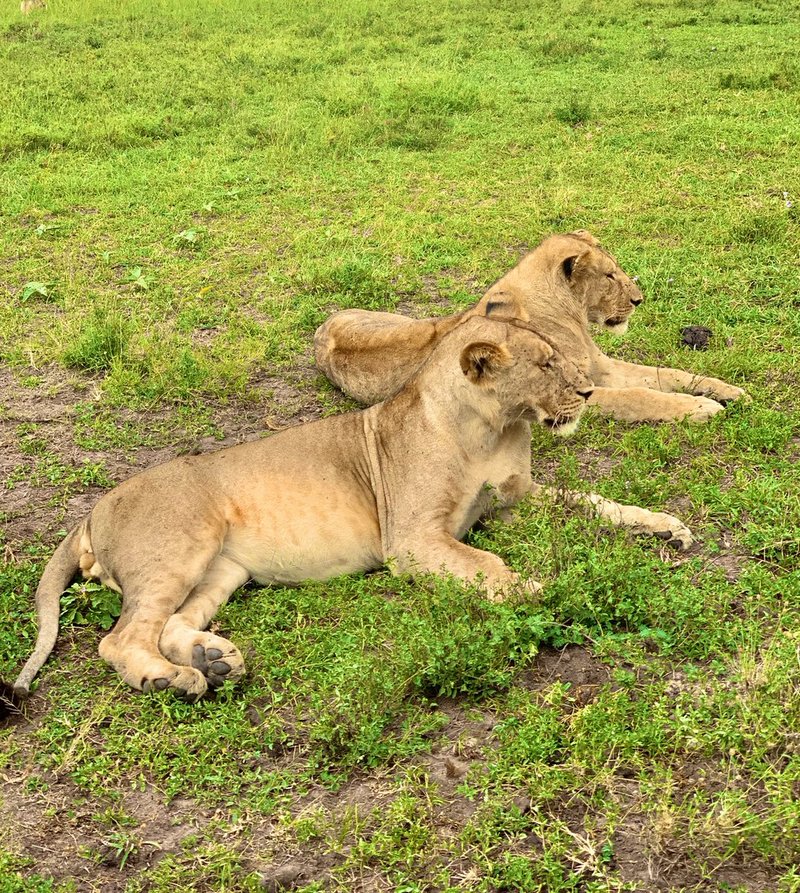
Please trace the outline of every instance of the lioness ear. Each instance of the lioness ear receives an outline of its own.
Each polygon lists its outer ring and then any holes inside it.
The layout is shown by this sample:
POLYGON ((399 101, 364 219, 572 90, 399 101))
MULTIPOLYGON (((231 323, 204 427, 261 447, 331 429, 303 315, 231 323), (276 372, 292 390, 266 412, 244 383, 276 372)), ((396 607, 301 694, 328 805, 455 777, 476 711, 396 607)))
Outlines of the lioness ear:
POLYGON ((474 342, 463 349, 460 358, 461 369, 466 377, 474 384, 482 384, 495 377, 503 369, 513 365, 513 359, 509 350, 505 345, 488 342, 474 342))
POLYGON ((562 269, 566 278, 568 281, 572 279, 574 270, 575 263, 578 259, 578 255, 574 255, 566 258, 562 261, 562 269))
POLYGON ((598 246, 599 242, 593 235, 586 230, 581 229, 569 233, 569 235, 579 239, 593 246, 598 246))
POLYGON ((514 293, 504 290, 497 290, 486 295, 487 301, 484 307, 485 317, 500 317, 506 319, 522 319, 527 322, 529 316, 522 301, 514 293))
POLYGON ((587 250, 567 257, 562 261, 562 270, 568 282, 572 282, 586 260, 590 255, 590 251, 587 250))

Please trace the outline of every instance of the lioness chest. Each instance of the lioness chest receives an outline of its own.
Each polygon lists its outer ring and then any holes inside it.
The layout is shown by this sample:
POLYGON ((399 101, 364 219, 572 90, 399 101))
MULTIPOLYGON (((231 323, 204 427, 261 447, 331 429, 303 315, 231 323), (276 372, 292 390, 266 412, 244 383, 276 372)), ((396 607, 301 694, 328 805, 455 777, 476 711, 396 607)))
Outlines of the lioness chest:
POLYGON ((454 496, 446 528, 457 539, 461 539, 478 520, 494 511, 516 504, 530 489, 531 480, 530 467, 530 424, 520 421, 509 427, 500 437, 492 440, 492 446, 484 452, 475 450, 461 467, 452 491, 454 496))

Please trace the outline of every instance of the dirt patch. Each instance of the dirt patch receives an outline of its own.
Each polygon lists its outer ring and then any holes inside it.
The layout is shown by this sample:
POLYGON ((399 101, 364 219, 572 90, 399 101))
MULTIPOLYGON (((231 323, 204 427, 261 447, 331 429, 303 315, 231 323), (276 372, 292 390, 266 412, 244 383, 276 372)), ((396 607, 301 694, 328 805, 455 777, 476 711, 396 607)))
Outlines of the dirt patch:
POLYGON ((515 682, 518 686, 535 691, 547 690, 556 682, 570 685, 569 709, 574 710, 584 706, 595 699, 601 687, 609 684, 611 680, 610 668, 592 655, 588 649, 576 645, 558 649, 547 647, 540 652, 533 666, 520 674, 515 682))
MULTIPOLYGON (((671 815, 644 812, 641 806, 642 798, 639 783, 630 779, 615 777, 610 780, 609 791, 621 810, 622 819, 612 834, 613 858, 611 865, 618 873, 622 881, 637 884, 637 889, 649 893, 665 893, 676 890, 700 890, 741 889, 753 893, 764 893, 777 890, 781 874, 770 866, 746 855, 721 860, 710 855, 703 835, 692 837, 687 827, 675 822, 671 815)), ((673 799, 681 803, 698 792, 711 795, 731 788, 730 781, 709 761, 688 759, 675 769, 673 799)), ((757 801, 758 793, 747 790, 746 795, 753 801, 757 801)))
POLYGON ((149 868, 169 852, 180 853, 183 840, 206 828, 215 816, 192 802, 175 800, 168 804, 160 793, 149 787, 124 792, 105 803, 89 798, 69 780, 50 773, 42 773, 32 778, 27 773, 0 776, 0 824, 3 828, 2 845, 9 850, 30 859, 37 873, 56 881, 72 879, 77 893, 123 891, 132 877, 149 868), (26 790, 26 781, 32 790, 26 790))

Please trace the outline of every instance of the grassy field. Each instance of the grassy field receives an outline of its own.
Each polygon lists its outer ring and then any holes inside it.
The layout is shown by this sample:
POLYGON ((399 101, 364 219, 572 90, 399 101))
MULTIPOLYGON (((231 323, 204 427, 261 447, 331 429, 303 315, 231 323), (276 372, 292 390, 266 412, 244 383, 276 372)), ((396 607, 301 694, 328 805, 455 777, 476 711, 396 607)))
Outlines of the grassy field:
POLYGON ((292 589, 247 589, 222 610, 217 622, 246 654, 248 678, 197 705, 129 692, 97 657, 97 643, 119 608, 112 593, 76 586, 63 598, 62 637, 25 712, 0 729, 0 893, 107 891, 568 891, 800 891, 800 360, 799 7, 787 3, 685 0, 365 2, 51 0, 50 8, 24 18, 13 1, 0 8, 0 546, 0 677, 12 679, 33 642, 32 592, 55 543, 106 488, 158 460, 263 435, 268 430, 352 407, 313 368, 311 334, 332 310, 350 305, 428 315, 467 306, 545 235, 580 227, 593 231, 638 281, 646 295, 625 340, 603 342, 616 357, 706 371, 747 388, 753 402, 733 406, 706 426, 627 426, 593 416, 565 443, 534 433, 535 476, 680 515, 700 541, 687 555, 604 529, 560 507, 525 504, 512 525, 490 525, 472 538, 547 584, 538 604, 499 607, 450 584, 424 589, 384 573, 292 589), (710 350, 692 353, 678 344, 687 323, 713 328, 710 350))

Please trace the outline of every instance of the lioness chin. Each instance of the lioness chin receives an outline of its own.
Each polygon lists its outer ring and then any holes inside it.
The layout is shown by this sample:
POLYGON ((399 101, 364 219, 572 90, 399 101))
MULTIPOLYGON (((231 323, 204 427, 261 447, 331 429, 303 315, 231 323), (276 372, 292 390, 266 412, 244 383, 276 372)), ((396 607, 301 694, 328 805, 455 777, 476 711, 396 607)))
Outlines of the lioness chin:
POLYGON ((588 232, 580 231, 548 237, 494 285, 472 309, 446 317, 415 320, 395 314, 352 309, 333 314, 315 333, 316 364, 338 388, 366 405, 393 394, 446 334, 470 317, 496 314, 528 321, 589 377, 595 387, 590 403, 602 412, 623 421, 667 421, 685 418, 701 423, 723 409, 723 404, 745 395, 742 389, 719 380, 674 369, 638 365, 608 358, 591 339, 589 324, 621 335, 627 328, 630 315, 643 299, 638 286, 588 232))
POLYGON ((136 475, 102 497, 89 515, 68 534, 46 567, 36 594, 39 629, 35 650, 15 682, 16 695, 24 696, 57 640, 60 595, 78 571, 122 592, 122 613, 114 630, 101 641, 100 654, 135 690, 174 689, 192 698, 245 672, 241 653, 231 642, 204 630, 220 606, 245 582, 292 584, 376 568, 387 562, 397 573, 444 573, 480 585, 493 600, 520 586, 520 579, 497 556, 459 542, 472 523, 492 509, 512 506, 530 490, 530 422, 562 434, 574 428, 592 389, 586 376, 525 324, 478 318, 467 321, 439 344, 413 378, 393 398, 372 407, 288 429, 268 438, 203 455, 179 458, 136 475))

